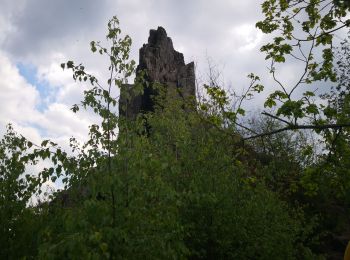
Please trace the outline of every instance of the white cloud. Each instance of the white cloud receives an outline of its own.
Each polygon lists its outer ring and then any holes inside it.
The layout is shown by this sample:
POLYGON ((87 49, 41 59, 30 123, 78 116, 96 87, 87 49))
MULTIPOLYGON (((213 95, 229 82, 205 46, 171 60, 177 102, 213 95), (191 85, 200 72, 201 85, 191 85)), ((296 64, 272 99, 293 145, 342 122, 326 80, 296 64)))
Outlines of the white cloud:
MULTIPOLYGON (((260 9, 261 0, 219 0, 215 1, 201 0, 186 1, 154 0, 143 1, 139 0, 105 0, 97 1, 91 0, 63 1, 30 0, 3 0, 0 12, 0 47, 2 51, 0 63, 1 67, 0 72, 3 80, 0 85, 2 92, 0 96, 4 109, 0 112, 0 121, 2 125, 10 121, 35 138, 45 135, 61 140, 72 135, 83 137, 86 133, 86 125, 96 121, 96 117, 87 112, 74 115, 69 109, 72 104, 77 103, 82 99, 82 92, 88 85, 74 83, 71 73, 61 69, 60 64, 69 60, 83 63, 88 71, 96 75, 103 83, 108 76, 108 60, 89 51, 89 41, 94 40, 104 40, 107 20, 116 14, 120 20, 122 30, 130 35, 134 42, 131 57, 138 61, 138 49, 147 41, 149 29, 163 26, 173 40, 175 48, 183 53, 187 62, 194 60, 198 66, 198 75, 205 75, 207 68, 206 55, 210 56, 219 67, 223 76, 223 85, 231 86, 239 93, 250 84, 246 77, 251 71, 262 77, 267 89, 272 89, 276 86, 269 76, 263 54, 259 53, 259 48, 268 38, 255 28, 255 24, 262 16, 260 9), (19 74, 15 66, 19 62, 31 64, 38 69, 37 79, 48 82, 50 101, 44 111, 37 111, 36 106, 42 101, 36 88, 27 83, 19 74)), ((294 80, 294 65, 281 70, 281 77, 289 83, 294 80)), ((254 105, 262 103, 262 95, 254 105)))
POLYGON ((70 73, 67 71, 63 71, 61 67, 60 68, 60 64, 67 60, 63 53, 52 53, 48 60, 47 64, 39 64, 37 75, 39 80, 45 81, 49 81, 50 82, 50 86, 56 87, 60 87, 72 82, 72 78, 70 73))
POLYGON ((0 121, 2 125, 6 124, 8 122, 22 121, 23 122, 29 121, 37 116, 37 112, 35 109, 36 105, 40 102, 39 98, 39 94, 35 87, 27 83, 24 78, 20 76, 18 70, 4 54, 5 53, 0 53, 0 79, 1 77, 0 86, 0 101, 2 109, 0 111, 0 121))
MULTIPOLYGON (((96 119, 87 113, 75 114, 70 110, 70 106, 65 103, 50 103, 45 111, 40 111, 36 108, 41 101, 38 90, 32 85, 27 82, 20 74, 17 68, 4 53, 0 53, 0 76, 3 80, 0 81, 0 101, 2 109, 0 111, 0 124, 3 134, 6 124, 12 123, 19 132, 35 142, 40 143, 40 137, 45 138, 50 137, 55 139, 64 136, 68 138, 74 134, 77 138, 82 140, 86 136, 89 125, 96 119)), ((72 86, 68 84, 64 85, 66 81, 58 82, 60 80, 48 77, 45 79, 62 84, 58 92, 59 93, 69 90, 72 86)), ((81 96, 81 88, 80 93, 76 92, 76 97, 81 96)), ((76 85, 74 89, 80 89, 76 85)), ((49 68, 49 72, 52 70, 49 68)), ((80 100, 74 100, 77 102, 80 100)))
POLYGON ((242 24, 231 29, 230 33, 232 34, 233 38, 238 40, 237 47, 238 47, 238 51, 242 52, 245 51, 250 51, 257 47, 261 42, 263 36, 262 32, 257 29, 254 24, 242 24))

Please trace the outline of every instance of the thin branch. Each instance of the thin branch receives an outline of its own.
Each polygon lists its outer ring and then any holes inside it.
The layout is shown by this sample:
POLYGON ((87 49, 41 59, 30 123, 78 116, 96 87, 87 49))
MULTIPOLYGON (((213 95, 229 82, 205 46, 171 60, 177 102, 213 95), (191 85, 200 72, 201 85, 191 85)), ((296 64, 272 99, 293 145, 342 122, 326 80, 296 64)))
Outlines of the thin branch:
POLYGON ((252 79, 248 88, 245 92, 240 98, 238 105, 237 110, 240 109, 244 100, 247 100, 247 97, 254 84, 257 80, 256 79, 252 79))
POLYGON ((278 120, 282 122, 287 124, 288 125, 292 125, 292 123, 285 120, 281 118, 266 112, 262 112, 261 114, 265 115, 278 120))
POLYGON ((306 61, 308 60, 301 47, 301 45, 299 42, 297 45, 300 52, 306 61))
MULTIPOLYGON (((288 98, 291 99, 291 96, 292 94, 299 85, 303 82, 304 78, 308 72, 309 68, 308 69, 311 60, 312 54, 313 48, 314 50, 315 42, 315 38, 312 42, 307 59, 306 60, 305 67, 304 71, 299 80, 288 94, 288 98)), ((315 33, 316 34, 317 32, 317 28, 315 33)))
POLYGON ((288 95, 288 92, 287 92, 285 87, 284 86, 277 78, 275 72, 275 68, 273 67, 274 63, 273 59, 271 63, 271 68, 270 70, 272 74, 274 80, 282 89, 285 94, 288 95))
POLYGON ((304 63, 308 61, 301 59, 303 58, 300 58, 295 55, 291 53, 289 55, 291 56, 297 60, 304 62, 304 63))

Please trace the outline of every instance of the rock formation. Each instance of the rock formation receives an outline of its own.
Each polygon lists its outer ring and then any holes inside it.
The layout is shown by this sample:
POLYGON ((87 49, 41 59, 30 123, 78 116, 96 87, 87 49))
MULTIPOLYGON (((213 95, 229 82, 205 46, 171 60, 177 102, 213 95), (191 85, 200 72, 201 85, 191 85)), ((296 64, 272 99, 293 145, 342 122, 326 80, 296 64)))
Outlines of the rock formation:
MULTIPOLYGON (((139 64, 137 68, 137 75, 143 71, 146 73, 145 80, 150 86, 154 83, 159 83, 165 86, 167 90, 171 89, 174 90, 182 97, 186 99, 191 96, 195 97, 195 82, 194 63, 185 64, 183 54, 174 50, 173 44, 171 38, 168 37, 164 28, 158 26, 158 30, 150 30, 150 34, 148 39, 148 43, 143 45, 139 52, 139 64)), ((131 96, 134 85, 127 85, 121 90, 119 106, 120 115, 129 118, 133 118, 139 113, 143 113, 153 111, 154 105, 152 100, 152 96, 157 94, 154 89, 145 85, 143 95, 133 96, 126 107, 127 96, 131 96)))

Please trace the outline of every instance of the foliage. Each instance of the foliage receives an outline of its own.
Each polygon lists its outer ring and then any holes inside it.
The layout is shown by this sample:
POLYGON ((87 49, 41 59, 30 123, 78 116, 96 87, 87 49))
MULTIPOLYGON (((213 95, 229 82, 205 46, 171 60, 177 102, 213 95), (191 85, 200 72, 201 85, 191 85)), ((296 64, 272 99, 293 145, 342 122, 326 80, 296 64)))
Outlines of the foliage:
MULTIPOLYGON (((342 129, 330 129, 322 133, 324 149, 323 154, 318 163, 313 166, 308 168, 302 180, 302 182, 306 189, 308 194, 312 199, 315 208, 322 213, 324 222, 322 226, 329 232, 330 240, 341 241, 344 245, 346 242, 342 237, 350 230, 349 223, 350 193, 350 176, 349 167, 350 143, 349 128, 342 129)), ((329 123, 340 123, 349 122, 349 56, 349 45, 348 39, 345 39, 337 50, 336 54, 337 60, 336 68, 337 76, 337 85, 328 93, 322 96, 327 102, 325 106, 326 116, 325 122, 329 123)))
POLYGON ((265 89, 255 74, 249 74, 250 83, 246 91, 234 103, 225 92, 214 80, 205 85, 206 97, 197 103, 180 98, 168 88, 157 83, 150 86, 143 81, 142 73, 136 78, 133 91, 124 91, 130 78, 135 74, 135 62, 129 59, 131 40, 129 36, 122 36, 118 19, 114 16, 108 23, 107 41, 111 44, 109 49, 94 41, 90 43, 90 50, 108 58, 110 77, 104 82, 89 74, 83 65, 71 61, 61 64, 62 69, 71 69, 74 80, 90 85, 81 103, 72 106, 72 111, 78 113, 80 109, 88 109, 100 116, 100 123, 90 126, 88 139, 82 146, 72 137, 70 141, 72 152, 65 151, 49 140, 44 140, 40 146, 15 133, 10 125, 0 144, 0 243, 4 246, 0 258, 71 259, 136 259, 144 257, 159 259, 315 259, 325 252, 322 245, 343 234, 340 230, 347 230, 349 200, 349 130, 343 126, 349 126, 349 93, 348 46, 345 41, 339 51, 340 57, 336 70, 333 65, 334 53, 332 47, 334 32, 349 25, 349 20, 344 20, 350 8, 346 1, 304 1, 266 0, 262 6, 265 20, 256 24, 264 33, 282 32, 262 48, 271 62, 270 72, 279 88, 268 96, 264 107, 275 108, 275 113, 263 111, 269 120, 261 120, 255 125, 245 126, 239 121, 245 114, 242 103, 265 89), (133 96, 141 93, 145 87, 154 89, 154 111, 129 119, 118 116, 117 108, 118 100, 113 97, 121 88, 127 97, 124 106, 128 106, 133 96), (294 86, 286 86, 277 79, 276 64, 285 62, 288 55, 302 62, 306 68, 294 86), (301 98, 294 96, 300 86, 327 80, 337 82, 337 86, 323 96, 329 101, 327 105, 315 102, 317 95, 313 89, 305 89, 301 98), (65 189, 50 195, 49 201, 39 201, 35 206, 29 201, 42 195, 44 184, 50 181, 63 183, 65 189), (322 156, 313 149, 315 145, 303 132, 285 133, 285 130, 314 129, 319 134, 325 148, 322 156), (35 173, 30 166, 39 167, 40 162, 50 162, 49 166, 35 173), (334 222, 326 209, 336 210, 338 218, 334 222), (320 48, 323 54, 317 62, 314 48, 320 48), (301 126, 299 122, 312 122, 301 126))
POLYGON ((278 89, 270 94, 265 103, 265 107, 277 107, 276 116, 285 118, 287 124, 292 128, 300 128, 299 123, 307 120, 316 126, 324 125, 324 117, 327 113, 323 106, 317 103, 315 99, 317 93, 313 83, 330 80, 332 82, 337 81, 337 76, 333 66, 335 41, 334 38, 335 33, 350 26, 350 21, 347 16, 350 10, 349 1, 336 1, 328 0, 324 1, 316 0, 307 0, 309 1, 295 0, 290 1, 284 0, 266 0, 262 5, 262 9, 265 19, 255 24, 262 32, 273 36, 273 40, 261 47, 261 51, 266 53, 266 59, 271 60, 270 71, 278 89), (292 85, 285 84, 278 76, 278 69, 287 59, 292 62, 298 62, 303 69, 292 85))

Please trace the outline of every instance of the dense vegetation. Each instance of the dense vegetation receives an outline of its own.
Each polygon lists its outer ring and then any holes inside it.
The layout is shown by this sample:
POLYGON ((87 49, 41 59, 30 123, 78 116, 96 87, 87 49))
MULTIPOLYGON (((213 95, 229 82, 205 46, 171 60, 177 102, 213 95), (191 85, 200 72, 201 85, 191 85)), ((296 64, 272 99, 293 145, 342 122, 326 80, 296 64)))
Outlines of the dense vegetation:
MULTIPOLYGON (((350 8, 347 1, 332 1, 268 0, 262 5, 266 19, 256 25, 265 33, 278 33, 272 42, 262 47, 271 63, 271 73, 279 88, 266 98, 264 115, 246 120, 242 102, 264 89, 257 75, 249 75, 251 82, 244 95, 235 100, 229 99, 226 92, 211 79, 205 87, 206 95, 197 102, 179 99, 164 86, 157 84, 148 87, 156 88, 159 94, 155 99, 156 111, 139 116, 133 121, 118 117, 117 108, 118 100, 112 97, 116 88, 122 88, 135 71, 135 61, 128 61, 131 40, 128 36, 122 37, 117 18, 109 21, 107 38, 112 45, 107 49, 96 42, 91 42, 91 51, 107 56, 110 61, 110 77, 105 84, 86 72, 82 65, 75 65, 72 61, 62 64, 62 69, 72 69, 74 79, 91 85, 81 104, 73 106, 72 110, 78 114, 80 109, 88 109, 101 116, 100 124, 91 126, 87 143, 79 144, 73 137, 70 141, 72 151, 64 151, 54 143, 48 140, 35 144, 15 132, 10 125, 0 144, 0 259, 138 259, 144 257, 151 259, 317 259, 342 256, 350 236, 350 134, 349 130, 350 98, 350 47, 346 38, 336 49, 332 35, 336 31, 349 26, 349 20, 345 20, 350 8), (306 67, 294 86, 284 86, 278 79, 277 70, 291 57, 298 60, 306 67), (49 180, 64 184, 64 190, 51 194, 49 202, 41 201, 34 206, 29 203, 33 196, 40 196, 43 184, 49 180), (332 81, 328 90, 321 93, 314 91, 316 82, 332 81), (50 161, 51 165, 38 173, 30 171, 28 166, 37 164, 50 161), (324 54, 317 58, 317 47, 324 54)), ((135 78, 136 92, 143 91, 143 78, 135 78)))

